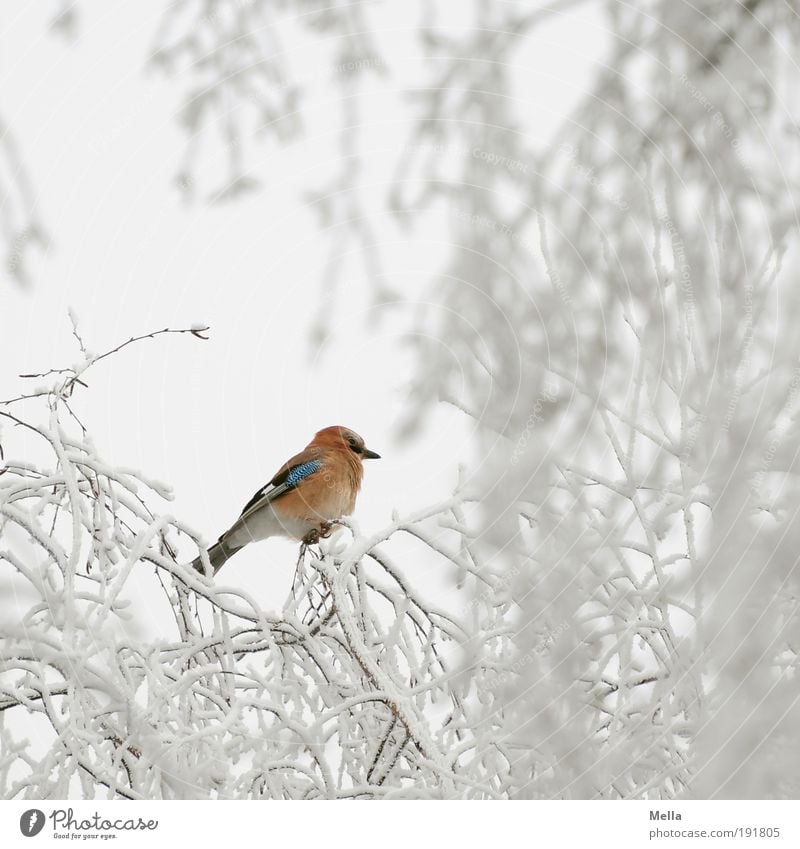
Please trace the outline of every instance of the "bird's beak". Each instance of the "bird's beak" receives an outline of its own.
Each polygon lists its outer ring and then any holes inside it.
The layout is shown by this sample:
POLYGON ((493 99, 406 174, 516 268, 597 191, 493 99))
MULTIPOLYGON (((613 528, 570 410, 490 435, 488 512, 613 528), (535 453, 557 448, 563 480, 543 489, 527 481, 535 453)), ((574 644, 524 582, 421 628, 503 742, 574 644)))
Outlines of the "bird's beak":
POLYGON ((362 455, 364 459, 380 459, 380 455, 377 453, 366 448, 363 449, 362 455))

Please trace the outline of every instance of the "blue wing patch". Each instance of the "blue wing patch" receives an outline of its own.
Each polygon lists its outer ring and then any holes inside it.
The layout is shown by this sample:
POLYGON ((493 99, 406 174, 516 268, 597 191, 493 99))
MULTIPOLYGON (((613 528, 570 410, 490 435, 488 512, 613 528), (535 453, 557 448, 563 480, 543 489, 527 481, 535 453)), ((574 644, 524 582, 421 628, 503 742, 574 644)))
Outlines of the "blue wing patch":
POLYGON ((245 506, 242 511, 242 516, 253 510, 257 509, 297 486, 301 482, 309 477, 324 466, 322 460, 314 459, 296 465, 289 470, 279 484, 275 485, 269 484, 258 491, 245 506))
POLYGON ((286 478, 285 482, 289 487, 293 487, 320 469, 323 465, 320 460, 312 460, 301 464, 291 469, 286 478))

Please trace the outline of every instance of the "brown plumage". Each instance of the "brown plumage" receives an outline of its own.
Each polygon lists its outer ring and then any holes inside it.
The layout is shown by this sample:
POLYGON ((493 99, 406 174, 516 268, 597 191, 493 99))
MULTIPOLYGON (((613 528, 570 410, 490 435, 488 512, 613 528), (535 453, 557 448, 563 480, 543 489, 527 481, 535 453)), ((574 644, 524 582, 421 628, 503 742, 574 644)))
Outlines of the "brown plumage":
MULTIPOLYGON (((215 573, 232 555, 250 542, 278 535, 308 542, 328 534, 331 522, 353 512, 363 477, 363 459, 379 458, 378 454, 367 449, 362 438, 350 429, 340 426, 332 426, 319 431, 305 448, 281 466, 268 484, 257 492, 245 506, 239 518, 207 552, 215 573)), ((199 556, 192 564, 198 571, 205 571, 199 556)))

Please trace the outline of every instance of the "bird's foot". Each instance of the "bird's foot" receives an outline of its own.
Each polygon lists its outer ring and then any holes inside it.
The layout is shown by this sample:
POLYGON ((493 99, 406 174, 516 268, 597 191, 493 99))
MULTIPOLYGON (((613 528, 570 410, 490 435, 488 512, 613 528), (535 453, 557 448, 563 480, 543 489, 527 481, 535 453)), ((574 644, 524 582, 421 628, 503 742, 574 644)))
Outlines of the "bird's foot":
POLYGON ((319 538, 326 538, 330 537, 334 530, 336 525, 340 524, 339 522, 334 520, 335 521, 329 521, 322 524, 319 530, 319 538))
MULTIPOLYGON (((301 540, 299 556, 298 561, 304 561, 306 554, 310 547, 318 543, 321 537, 320 529, 316 528, 311 528, 301 540)), ((316 556, 322 556, 321 552, 316 556)))
POLYGON ((317 527, 312 528, 302 539, 302 543, 306 546, 317 544, 322 539, 329 538, 333 532, 336 525, 341 524, 335 520, 323 522, 317 527))
POLYGON ((318 543, 322 535, 319 528, 313 528, 302 538, 302 542, 305 547, 318 543))

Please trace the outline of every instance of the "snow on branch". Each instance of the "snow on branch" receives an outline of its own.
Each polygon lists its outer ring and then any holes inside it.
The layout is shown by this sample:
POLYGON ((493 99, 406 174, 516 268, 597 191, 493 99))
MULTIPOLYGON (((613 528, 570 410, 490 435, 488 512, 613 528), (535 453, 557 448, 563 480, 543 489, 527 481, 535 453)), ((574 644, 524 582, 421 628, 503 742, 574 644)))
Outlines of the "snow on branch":
POLYGON ((75 337, 83 357, 75 365, 24 376, 46 384, 1 404, 0 574, 20 612, 5 623, 0 641, 0 793, 5 798, 85 797, 180 798, 503 797, 514 778, 498 722, 477 722, 490 692, 480 682, 495 674, 507 639, 500 622, 506 609, 494 599, 495 577, 472 559, 462 509, 469 499, 463 492, 365 538, 352 527, 319 550, 303 550, 293 587, 280 614, 265 611, 245 590, 210 580, 187 566, 201 542, 186 524, 158 507, 173 497, 168 486, 103 461, 71 406, 76 392, 86 392, 86 372, 132 344, 174 332, 204 338, 207 328, 165 329, 133 338, 99 355, 89 352, 75 324, 75 337), (447 609, 415 589, 392 554, 394 538, 413 539, 461 590, 461 609, 447 609), (466 604, 478 582, 485 588, 483 602, 466 604), (161 623, 151 613, 160 607, 170 613, 161 623))

